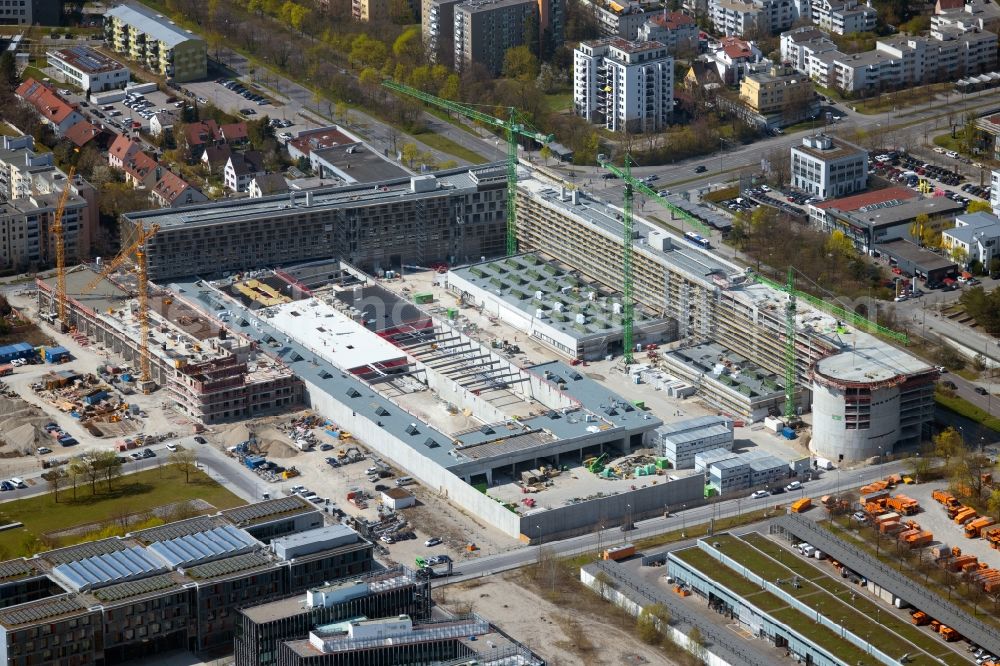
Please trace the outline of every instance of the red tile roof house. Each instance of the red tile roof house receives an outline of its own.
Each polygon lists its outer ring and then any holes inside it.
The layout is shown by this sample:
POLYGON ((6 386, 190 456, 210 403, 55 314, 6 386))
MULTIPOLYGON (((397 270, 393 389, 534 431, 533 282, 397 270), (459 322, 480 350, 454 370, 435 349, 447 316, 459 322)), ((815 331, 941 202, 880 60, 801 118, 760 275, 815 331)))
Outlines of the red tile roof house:
POLYGON ((126 181, 136 187, 141 187, 152 188, 159 179, 159 174, 162 169, 154 158, 145 153, 140 151, 132 155, 130 159, 125 162, 124 168, 126 181))
POLYGON ((109 166, 118 169, 124 169, 126 161, 131 160, 134 154, 141 151, 141 144, 136 140, 119 133, 114 141, 108 151, 108 160, 109 166))
POLYGON ((202 153, 208 145, 230 144, 237 145, 248 142, 248 133, 245 121, 220 126, 212 119, 189 124, 185 126, 185 136, 190 157, 196 160, 200 158, 202 153))
POLYGON ((85 120, 84 116, 72 105, 63 99, 52 89, 45 84, 29 78, 20 85, 16 91, 17 96, 33 107, 44 122, 52 126, 58 138, 64 137, 69 129, 81 121, 85 120))
POLYGON ((150 195, 152 200, 161 207, 170 208, 177 208, 183 206, 207 201, 207 197, 180 177, 163 166, 160 179, 153 188, 150 195))

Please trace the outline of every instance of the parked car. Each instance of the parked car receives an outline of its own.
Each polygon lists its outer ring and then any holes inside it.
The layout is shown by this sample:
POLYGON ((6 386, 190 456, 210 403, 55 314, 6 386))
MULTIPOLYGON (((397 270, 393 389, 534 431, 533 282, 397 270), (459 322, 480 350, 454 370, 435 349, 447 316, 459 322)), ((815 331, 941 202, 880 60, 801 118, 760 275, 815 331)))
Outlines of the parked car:
POLYGON ((764 498, 770 496, 770 493, 766 490, 757 490, 751 494, 750 499, 754 500, 764 498))
POLYGON ((194 441, 199 444, 206 444, 207 440, 203 437, 199 436, 194 436, 194 441))
POLYGON ((433 537, 425 541, 425 547, 432 547, 438 545, 442 543, 441 539, 437 537, 433 537))
POLYGON ((989 395, 989 393, 987 389, 983 387, 979 386, 978 386, 974 389, 977 394, 982 395, 989 395))
POLYGON ((785 491, 792 492, 802 489, 802 485, 800 481, 795 480, 797 481, 793 481, 784 487, 785 491))
POLYGON ((38 447, 36 451, 38 455, 45 455, 51 453, 52 453, 52 449, 42 446, 44 447, 38 447))
POLYGON ((171 452, 175 452, 178 451, 179 447, 175 444, 174 443, 170 443, 166 445, 166 449, 171 452))
POLYGON ((707 167, 703 165, 698 165, 700 166, 695 167, 694 172, 697 173, 703 173, 707 171, 707 167))

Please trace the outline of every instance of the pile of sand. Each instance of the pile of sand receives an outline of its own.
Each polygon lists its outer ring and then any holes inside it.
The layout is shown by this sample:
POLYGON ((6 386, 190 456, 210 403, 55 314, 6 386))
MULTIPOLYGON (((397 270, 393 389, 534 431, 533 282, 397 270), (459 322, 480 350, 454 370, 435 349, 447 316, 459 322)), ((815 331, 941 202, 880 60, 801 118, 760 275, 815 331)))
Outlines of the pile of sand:
POLYGON ((244 424, 233 424, 219 429, 219 439, 225 447, 235 446, 249 439, 250 435, 249 429, 244 424))
POLYGON ((44 430, 43 426, 51 420, 41 409, 21 399, 0 397, 0 440, 3 444, 0 448, 0 455, 5 457, 21 455, 33 455, 38 446, 51 442, 44 430))

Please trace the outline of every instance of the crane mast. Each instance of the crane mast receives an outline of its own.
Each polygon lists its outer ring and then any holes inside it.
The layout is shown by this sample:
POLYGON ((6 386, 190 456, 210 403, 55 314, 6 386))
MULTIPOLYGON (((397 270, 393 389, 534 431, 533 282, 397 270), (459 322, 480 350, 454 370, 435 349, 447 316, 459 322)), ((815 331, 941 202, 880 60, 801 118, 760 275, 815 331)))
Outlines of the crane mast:
POLYGON ((794 277, 793 268, 789 266, 787 276, 786 288, 788 295, 788 301, 786 305, 785 320, 785 396, 784 416, 787 422, 792 420, 796 415, 795 402, 794 398, 795 394, 796 371, 795 364, 796 360, 795 339, 796 293, 794 286, 794 277))
POLYGON ((625 180, 623 215, 623 319, 622 323, 624 358, 625 364, 629 365, 634 362, 633 349, 633 324, 634 312, 632 275, 633 253, 633 189, 630 166, 631 162, 630 157, 626 154, 624 166, 625 180))
POLYGON ((57 279, 56 294, 56 307, 62 330, 69 330, 70 326, 66 303, 67 299, 65 253, 65 239, 63 223, 63 215, 75 173, 75 165, 68 172, 66 182, 61 192, 57 207, 54 213, 52 229, 56 253, 56 275, 57 279))
POLYGON ((554 141, 554 136, 529 129, 516 108, 507 106, 508 119, 501 119, 482 112, 468 105, 441 98, 386 78, 381 85, 391 90, 420 100, 426 103, 481 123, 489 127, 503 131, 507 144, 506 174, 507 180, 506 225, 506 237, 505 248, 507 256, 517 254, 516 204, 517 186, 518 147, 517 140, 522 137, 545 145, 554 141))

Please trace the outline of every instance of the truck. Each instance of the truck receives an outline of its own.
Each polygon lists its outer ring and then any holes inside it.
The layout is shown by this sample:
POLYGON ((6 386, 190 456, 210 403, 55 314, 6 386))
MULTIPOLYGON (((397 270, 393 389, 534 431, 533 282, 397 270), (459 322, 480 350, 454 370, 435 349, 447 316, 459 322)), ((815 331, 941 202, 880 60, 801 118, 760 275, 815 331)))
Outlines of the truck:
POLYGON ((939 632, 942 637, 945 641, 950 642, 958 640, 961 638, 960 634, 954 629, 942 624, 939 628, 939 632))
POLYGON ((14 370, 14 366, 10 364, 4 364, 0 366, 0 377, 12 375, 14 370))
POLYGON ((1000 549, 1000 525, 994 525, 982 530, 981 529, 981 534, 987 541, 993 549, 1000 549))
POLYGON ((984 528, 994 525, 997 521, 990 517, 984 516, 974 519, 965 525, 965 534, 966 538, 978 538, 984 528))
POLYGON ((898 494, 887 499, 887 504, 890 509, 904 515, 912 515, 919 510, 919 502, 902 494, 898 494))
POLYGON ((945 490, 937 489, 932 491, 932 498, 946 507, 950 507, 959 504, 952 494, 945 490))
POLYGON ((609 548, 603 551, 601 559, 618 561, 630 557, 634 555, 636 551, 634 544, 626 543, 619 546, 609 548))
POLYGON ((906 538, 906 543, 911 549, 916 548, 921 548, 931 543, 933 539, 933 534, 929 531, 921 531, 917 534, 906 538))
POLYGON ((917 610, 911 614, 911 623, 917 626, 922 626, 930 623, 931 619, 927 614, 921 611, 917 610))
POLYGON ((792 503, 790 509, 792 513, 801 513, 807 511, 811 506, 811 498, 807 497, 802 498, 792 503))
POLYGON ((962 525, 976 518, 978 514, 975 509, 964 505, 960 510, 955 513, 954 518, 954 522, 959 525, 962 525))

